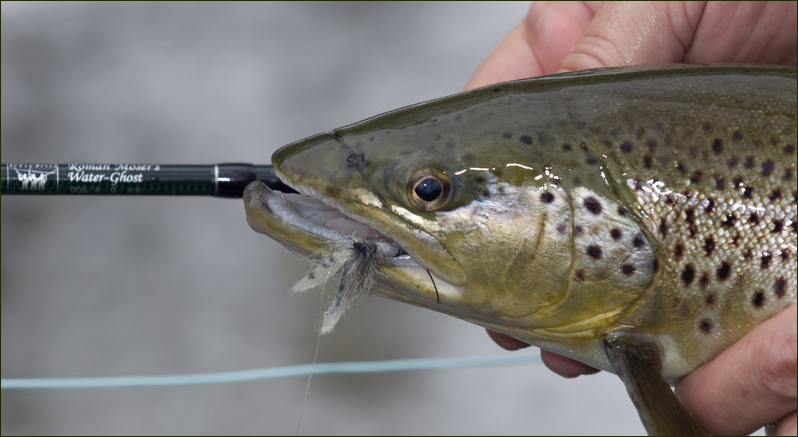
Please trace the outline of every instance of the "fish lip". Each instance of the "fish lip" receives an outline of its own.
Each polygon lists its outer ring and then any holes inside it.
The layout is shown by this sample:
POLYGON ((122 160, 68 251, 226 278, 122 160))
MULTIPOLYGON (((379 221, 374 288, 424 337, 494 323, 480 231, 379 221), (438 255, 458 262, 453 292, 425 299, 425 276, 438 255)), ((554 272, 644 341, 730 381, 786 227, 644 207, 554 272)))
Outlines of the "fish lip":
POLYGON ((290 224, 324 239, 327 243, 345 240, 357 241, 361 239, 376 241, 379 252, 382 256, 380 260, 381 267, 391 267, 395 268, 410 267, 428 268, 412 256, 392 237, 383 233, 366 223, 349 214, 340 206, 326 197, 321 195, 314 189, 291 182, 289 178, 276 168, 275 174, 285 185, 296 191, 296 193, 287 193, 268 189, 264 200, 279 217, 290 224), (327 207, 326 212, 333 212, 339 214, 338 219, 344 218, 367 232, 365 236, 359 236, 355 233, 347 234, 334 227, 329 227, 322 223, 308 219, 291 207, 293 202, 295 207, 298 202, 313 203, 327 207))

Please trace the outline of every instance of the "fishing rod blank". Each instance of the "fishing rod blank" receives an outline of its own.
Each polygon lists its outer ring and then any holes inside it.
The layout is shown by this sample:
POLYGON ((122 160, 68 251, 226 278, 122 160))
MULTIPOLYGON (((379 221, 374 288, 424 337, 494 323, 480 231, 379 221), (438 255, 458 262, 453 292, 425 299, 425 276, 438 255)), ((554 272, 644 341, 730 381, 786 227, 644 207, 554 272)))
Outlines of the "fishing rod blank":
POLYGON ((205 165, 138 164, 3 164, 0 168, 2 180, 0 194, 5 195, 35 195, 46 194, 69 195, 155 195, 178 196, 207 196, 241 198, 246 185, 253 181, 261 181, 275 191, 294 192, 277 178, 272 165, 256 165, 248 163, 225 163, 205 165))

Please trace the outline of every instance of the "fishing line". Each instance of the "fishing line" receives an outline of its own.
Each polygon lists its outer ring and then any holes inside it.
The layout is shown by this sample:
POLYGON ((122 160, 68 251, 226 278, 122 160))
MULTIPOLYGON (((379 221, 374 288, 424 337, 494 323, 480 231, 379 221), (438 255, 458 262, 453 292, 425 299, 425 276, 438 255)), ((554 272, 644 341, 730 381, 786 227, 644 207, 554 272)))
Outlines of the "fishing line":
POLYGON ((540 357, 531 355, 515 356, 501 355, 497 356, 486 356, 447 358, 424 358, 374 361, 336 362, 294 365, 225 372, 142 376, 56 378, 3 378, 0 382, 0 390, 23 389, 84 389, 138 387, 186 386, 209 384, 234 383, 306 376, 312 371, 314 375, 343 374, 364 374, 427 370, 437 370, 465 368, 516 366, 541 363, 540 357))

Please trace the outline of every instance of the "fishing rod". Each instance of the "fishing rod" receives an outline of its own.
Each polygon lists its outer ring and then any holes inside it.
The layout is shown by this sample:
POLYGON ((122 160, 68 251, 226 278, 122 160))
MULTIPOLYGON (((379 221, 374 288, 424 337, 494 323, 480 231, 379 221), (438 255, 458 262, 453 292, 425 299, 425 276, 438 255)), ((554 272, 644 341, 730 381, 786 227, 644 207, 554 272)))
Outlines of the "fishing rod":
POLYGON ((252 181, 261 181, 274 190, 285 192, 295 192, 283 183, 276 177, 273 165, 259 165, 248 163, 224 163, 200 165, 168 164, 93 164, 89 163, 75 164, 4 164, 0 165, 0 194, 5 195, 152 195, 179 196, 208 196, 232 198, 241 198, 245 187, 252 181))

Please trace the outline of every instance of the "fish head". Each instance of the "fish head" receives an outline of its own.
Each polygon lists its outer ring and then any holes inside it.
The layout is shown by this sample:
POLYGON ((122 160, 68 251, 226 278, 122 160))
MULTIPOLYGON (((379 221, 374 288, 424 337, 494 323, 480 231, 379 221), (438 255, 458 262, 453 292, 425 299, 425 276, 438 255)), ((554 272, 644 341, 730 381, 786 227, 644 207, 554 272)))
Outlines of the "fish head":
MULTIPOLYGON (((644 291, 650 278, 633 283, 621 276, 621 286, 609 286, 608 273, 600 280, 591 280, 591 265, 580 267, 586 249, 574 242, 575 224, 586 198, 602 198, 603 193, 580 187, 588 177, 580 172, 581 160, 556 154, 531 151, 532 138, 505 120, 500 113, 480 108, 481 102, 471 102, 468 111, 447 110, 446 105, 435 105, 435 112, 422 107, 389 114, 293 143, 277 151, 272 158, 277 176, 300 194, 272 192, 263 184, 250 186, 244 198, 251 227, 308 256, 321 251, 335 240, 375 238, 383 241, 376 294, 449 314, 536 344, 573 344, 596 340, 601 334, 598 329, 644 291), (574 184, 574 173, 582 174, 579 184, 574 184)), ((582 357, 584 352, 570 354, 556 347, 552 348, 569 355, 582 357)), ((630 218, 614 217, 616 224, 630 218)))

